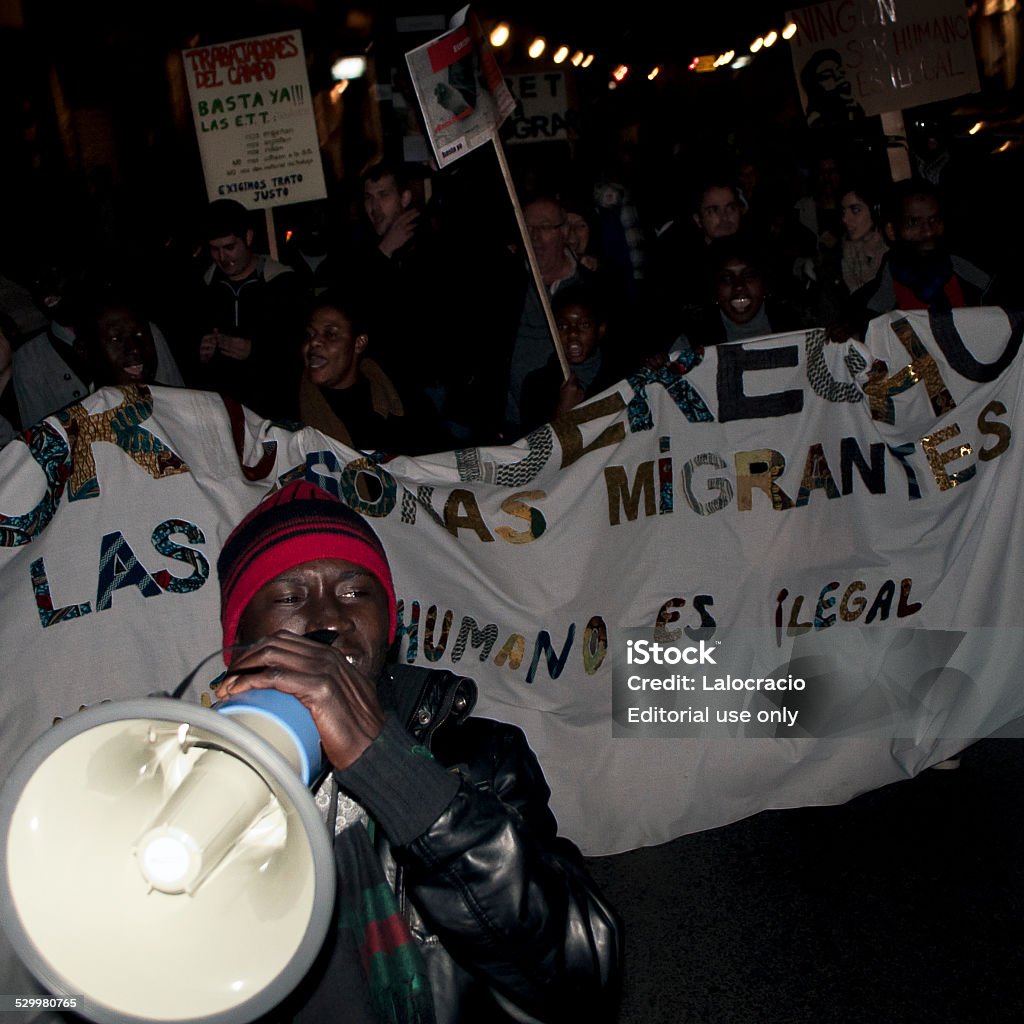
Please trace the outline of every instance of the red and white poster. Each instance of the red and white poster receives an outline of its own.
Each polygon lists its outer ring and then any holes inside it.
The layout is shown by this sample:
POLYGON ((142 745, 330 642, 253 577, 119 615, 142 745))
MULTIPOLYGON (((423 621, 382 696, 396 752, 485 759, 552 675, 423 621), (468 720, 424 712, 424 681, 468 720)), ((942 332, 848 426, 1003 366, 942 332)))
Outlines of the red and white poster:
POLYGON ((468 5, 452 16, 448 32, 409 52, 406 58, 425 127, 439 167, 443 167, 495 137, 499 127, 514 109, 515 103, 475 18, 467 19, 468 5))

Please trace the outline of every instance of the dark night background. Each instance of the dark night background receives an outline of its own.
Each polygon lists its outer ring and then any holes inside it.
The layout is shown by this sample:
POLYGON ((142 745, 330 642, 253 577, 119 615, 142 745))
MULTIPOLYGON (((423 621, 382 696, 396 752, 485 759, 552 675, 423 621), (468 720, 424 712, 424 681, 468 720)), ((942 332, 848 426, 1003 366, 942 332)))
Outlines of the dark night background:
MULTIPOLYGON (((456 10, 408 2, 365 2, 352 6, 318 0, 203 2, 145 5, 116 0, 85 4, 64 0, 0 0, 0 192, 4 196, 0 271, 15 266, 24 253, 71 234, 100 245, 138 245, 144 232, 158 240, 185 224, 205 200, 200 161, 180 61, 182 48, 296 27, 303 31, 313 93, 327 93, 331 60, 341 53, 365 52, 371 59, 371 75, 348 89, 324 151, 329 190, 342 195, 368 161, 400 144, 395 114, 389 101, 378 104, 371 83, 398 84, 404 67, 403 53, 437 32, 397 35, 395 18, 426 14, 449 16, 456 10)), ((485 28, 504 17, 522 41, 529 29, 599 54, 593 68, 573 73, 581 125, 575 155, 604 138, 624 137, 638 143, 645 203, 656 217, 671 198, 673 175, 727 149, 752 151, 767 168, 806 159, 807 136, 786 43, 763 52, 744 70, 699 75, 685 70, 693 56, 732 47, 741 52, 755 35, 784 23, 785 6, 747 0, 741 3, 688 5, 631 2, 623 12, 575 3, 491 3, 473 6, 485 28), (607 89, 609 70, 622 60, 635 71, 614 93, 607 89), (664 69, 654 84, 646 81, 646 70, 657 62, 664 69), (675 145, 675 163, 666 160, 675 145)), ((1014 180, 1019 142, 1019 91, 996 78, 985 79, 982 93, 941 105, 959 146, 979 162, 979 172, 991 180, 1014 180), (966 128, 984 114, 988 127, 978 138, 967 137, 966 128), (1006 138, 1012 148, 995 160, 990 154, 1006 138)), ((498 55, 506 70, 533 70, 550 61, 531 63, 513 42, 498 55)), ((541 159, 542 145, 511 147, 520 158, 541 159)), ((880 130, 864 144, 884 163, 880 130)))
MULTIPOLYGON (((998 1024, 1024 1019, 1020 930, 1024 876, 1024 816, 1019 798, 1024 756, 1020 739, 989 739, 968 749, 958 772, 927 772, 839 806, 764 812, 749 819, 655 847, 592 860, 592 871, 626 919, 628 950, 620 1024, 920 1024, 998 1024)), ((187 251, 190 223, 207 201, 180 57, 183 48, 298 27, 303 31, 313 93, 327 93, 331 59, 342 53, 367 52, 373 79, 354 83, 343 96, 324 157, 329 193, 344 210, 363 165, 400 144, 398 119, 388 101, 378 106, 371 83, 392 84, 406 50, 435 34, 397 36, 395 16, 454 13, 455 9, 403 2, 346 4, 324 0, 181 0, 163 5, 108 0, 0 0, 0 275, 18 279, 29 262, 66 247, 138 260, 142 274, 160 272, 151 255, 172 238, 187 251)), ((578 154, 604 139, 630 139, 640 153, 637 196, 654 217, 668 213, 677 179, 723 153, 752 152, 765 168, 806 169, 812 153, 786 46, 780 44, 741 71, 696 75, 685 70, 693 56, 744 47, 766 28, 782 26, 785 6, 754 1, 689 4, 631 0, 621 12, 606 5, 532 1, 474 5, 485 27, 499 19, 600 54, 591 73, 574 74, 581 124, 578 154), (615 92, 606 89, 610 67, 622 60, 637 71, 615 92), (644 75, 657 62, 665 69, 653 84, 644 75)), ((1021 90, 1012 71, 988 65, 979 94, 948 101, 925 113, 943 121, 962 168, 959 231, 986 267, 1020 260, 1021 90)), ((886 161, 877 124, 862 145, 869 158, 886 161)), ((515 49, 499 57, 509 71, 534 67, 515 49)), ((514 156, 542 161, 542 146, 524 146, 514 156)), ((566 158, 565 144, 551 144, 553 162, 566 158)), ((972 28, 982 19, 980 4, 972 5, 972 28)))

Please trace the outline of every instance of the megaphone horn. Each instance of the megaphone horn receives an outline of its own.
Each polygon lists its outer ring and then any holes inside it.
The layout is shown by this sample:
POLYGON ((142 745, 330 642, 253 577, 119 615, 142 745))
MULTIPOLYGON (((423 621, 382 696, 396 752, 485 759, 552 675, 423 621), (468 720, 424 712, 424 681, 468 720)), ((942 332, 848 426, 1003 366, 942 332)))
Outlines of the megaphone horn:
POLYGON ((19 956, 45 987, 57 995, 84 997, 76 1011, 103 1024, 151 1021, 242 1024, 270 1011, 296 987, 321 949, 333 912, 335 872, 330 838, 306 784, 317 771, 320 744, 313 725, 267 706, 299 702, 275 691, 251 691, 227 703, 223 713, 175 700, 152 698, 96 705, 56 724, 25 752, 0 791, 0 836, 4 858, 0 887, 3 924, 19 956))

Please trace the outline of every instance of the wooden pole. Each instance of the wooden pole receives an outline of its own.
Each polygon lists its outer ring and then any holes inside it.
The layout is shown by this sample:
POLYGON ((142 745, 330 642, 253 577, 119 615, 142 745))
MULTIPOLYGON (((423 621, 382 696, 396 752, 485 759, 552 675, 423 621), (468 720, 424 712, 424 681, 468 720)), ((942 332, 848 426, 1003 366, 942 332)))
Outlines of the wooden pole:
POLYGON ((266 230, 268 242, 268 251, 271 258, 276 261, 278 260, 278 250, 274 222, 273 211, 273 207, 266 207, 265 212, 266 230))
POLYGON ((543 281, 523 213, 514 186, 501 141, 496 132, 493 139, 496 154, 515 214, 528 259, 534 282, 538 292, 548 325, 552 340, 565 380, 570 378, 571 372, 555 322, 548 290, 543 281))
POLYGON ((902 110, 897 110, 882 113, 881 120, 883 131, 886 139, 891 177, 894 183, 911 178, 911 171, 909 149, 902 110))

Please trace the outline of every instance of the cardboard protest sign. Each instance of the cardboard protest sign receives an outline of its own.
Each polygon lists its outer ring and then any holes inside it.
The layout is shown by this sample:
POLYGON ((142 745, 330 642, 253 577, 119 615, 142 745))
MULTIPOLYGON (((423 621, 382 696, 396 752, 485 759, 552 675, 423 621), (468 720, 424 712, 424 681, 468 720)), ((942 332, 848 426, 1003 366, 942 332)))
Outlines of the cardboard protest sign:
POLYGON ((504 80, 517 104, 516 113, 511 122, 507 140, 509 144, 566 140, 570 138, 570 132, 578 127, 578 119, 570 103, 565 72, 546 72, 540 73, 508 74, 504 80))
POLYGON ((427 133, 439 167, 443 167, 495 137, 499 127, 514 108, 514 102, 503 80, 487 41, 483 35, 475 18, 467 18, 468 4, 452 17, 449 31, 406 54, 407 63, 427 133))
POLYGON ((301 33, 297 30, 185 50, 183 58, 209 201, 230 197, 252 210, 325 198, 326 192, 301 33))
POLYGON ((790 44, 794 68, 809 125, 830 125, 976 92, 980 89, 966 6, 959 0, 829 0, 787 12, 787 18, 799 27, 790 44))
POLYGON ((217 555, 231 527, 269 490, 301 474, 366 514, 390 555, 399 599, 399 659, 472 676, 480 688, 479 713, 522 725, 545 770, 562 830, 593 855, 613 853, 726 823, 767 808, 834 802, 911 775, 1023 714, 1020 550, 1024 544, 1021 317, 983 308, 938 316, 892 313, 873 321, 865 343, 829 344, 818 330, 720 346, 635 375, 513 445, 378 462, 309 428, 292 431, 227 406, 214 394, 163 388, 105 389, 27 431, 0 453, 0 758, 6 766, 55 719, 88 704, 172 689, 206 658, 198 689, 221 670, 217 555), (648 657, 654 642, 680 651, 675 664, 648 657))

